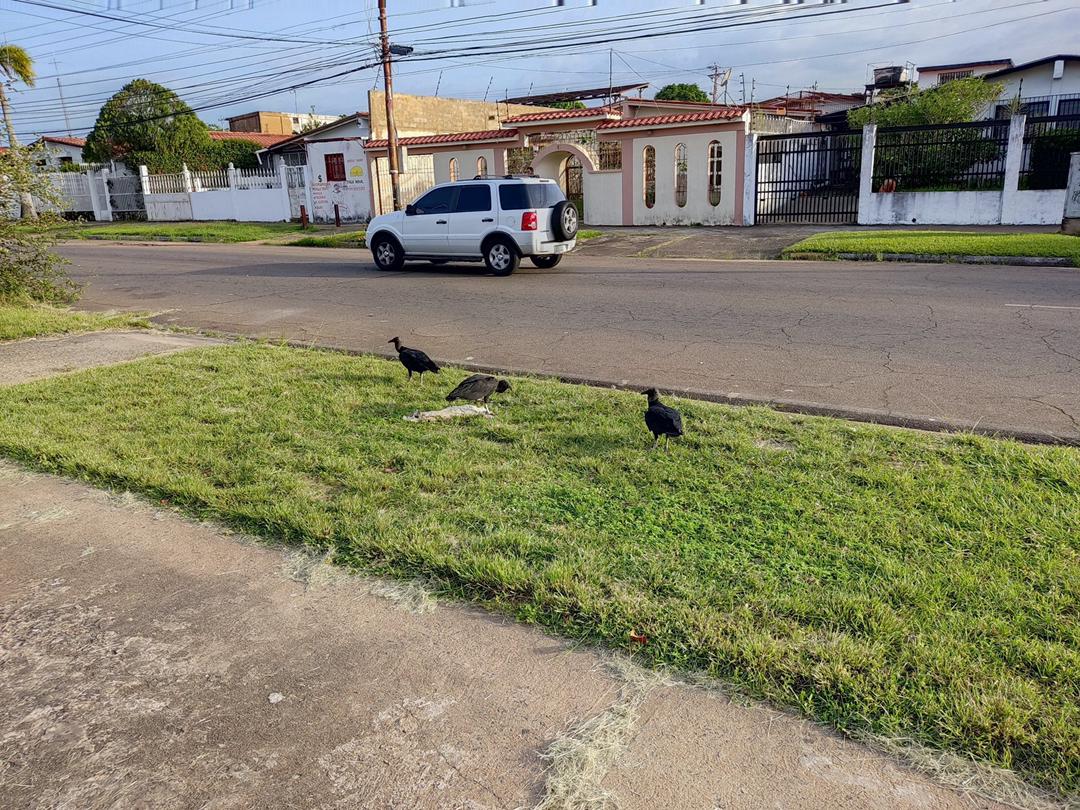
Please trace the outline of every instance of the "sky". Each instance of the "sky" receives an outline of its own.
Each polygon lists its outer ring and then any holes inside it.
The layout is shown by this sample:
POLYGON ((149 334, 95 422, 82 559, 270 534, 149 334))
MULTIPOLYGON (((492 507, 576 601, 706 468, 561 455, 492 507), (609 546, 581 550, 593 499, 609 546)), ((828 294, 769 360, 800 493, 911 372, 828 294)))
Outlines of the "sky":
MULTIPOLYGON (((843 3, 710 0, 566 0, 560 8, 554 0, 388 0, 392 41, 415 49, 394 64, 396 92, 491 100, 534 93, 647 82, 646 97, 670 82, 691 82, 710 90, 709 65, 731 68, 729 100, 763 100, 810 87, 837 92, 860 92, 873 66, 934 64, 1008 58, 1020 63, 1059 53, 1076 53, 1080 26, 1080 0, 849 0, 843 3)), ((11 94, 12 114, 20 137, 87 133, 104 101, 130 79, 144 77, 174 89, 208 123, 223 125, 225 117, 255 110, 344 114, 367 109, 367 91, 381 84, 381 73, 374 67, 379 23, 375 0, 0 0, 0 28, 4 41, 25 47, 37 64, 38 82, 33 90, 17 85, 11 94)))

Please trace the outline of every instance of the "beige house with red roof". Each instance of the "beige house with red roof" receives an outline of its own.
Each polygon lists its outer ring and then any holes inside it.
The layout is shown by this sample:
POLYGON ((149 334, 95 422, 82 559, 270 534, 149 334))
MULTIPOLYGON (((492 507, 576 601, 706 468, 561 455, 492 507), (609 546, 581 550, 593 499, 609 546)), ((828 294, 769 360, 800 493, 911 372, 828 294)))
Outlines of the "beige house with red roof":
MULTIPOLYGON (((480 175, 532 174, 557 180, 567 196, 578 204, 586 223, 595 225, 744 224, 745 158, 751 115, 743 107, 627 98, 615 104, 579 109, 540 109, 503 116, 497 128, 443 134, 398 138, 403 157, 402 189, 406 200, 413 200, 433 184, 480 175)), ((368 141, 367 152, 372 168, 373 213, 388 211, 390 197, 385 138, 368 141)))

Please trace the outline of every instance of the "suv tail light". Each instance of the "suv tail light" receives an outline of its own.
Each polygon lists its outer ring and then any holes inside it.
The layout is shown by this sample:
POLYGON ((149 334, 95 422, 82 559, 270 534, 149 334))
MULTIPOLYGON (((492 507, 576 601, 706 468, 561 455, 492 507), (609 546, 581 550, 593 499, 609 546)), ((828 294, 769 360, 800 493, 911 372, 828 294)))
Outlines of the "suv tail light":
POLYGON ((538 226, 537 221, 537 213, 534 211, 526 211, 522 213, 520 229, 524 231, 536 231, 538 226))

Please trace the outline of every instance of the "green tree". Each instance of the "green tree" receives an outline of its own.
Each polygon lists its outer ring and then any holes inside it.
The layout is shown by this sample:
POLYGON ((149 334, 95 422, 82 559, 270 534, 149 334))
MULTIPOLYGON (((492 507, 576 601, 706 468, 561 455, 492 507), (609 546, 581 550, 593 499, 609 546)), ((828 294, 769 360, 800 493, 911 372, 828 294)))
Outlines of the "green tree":
POLYGON ((951 81, 925 90, 911 92, 905 89, 899 89, 890 95, 883 97, 879 103, 849 110, 847 115, 849 126, 859 128, 868 123, 876 123, 882 127, 929 125, 968 122, 975 120, 982 110, 999 98, 1003 88, 1001 84, 987 82, 978 76, 951 81))
POLYGON ((571 100, 569 101, 561 101, 551 102, 544 106, 560 109, 585 109, 586 105, 580 100, 571 100))
POLYGON ((151 172, 179 172, 185 162, 198 167, 212 151, 207 127, 179 97, 176 93, 163 86, 144 79, 136 79, 124 86, 103 105, 84 149, 84 159, 95 163, 118 159, 133 169, 145 164, 151 172))
MULTIPOLYGON (((14 45, 2 45, 0 49, 0 75, 3 79, 0 83, 0 112, 3 116, 7 131, 9 147, 13 150, 17 150, 19 145, 15 132, 5 85, 13 86, 15 81, 20 81, 28 87, 35 87, 35 73, 32 60, 24 48, 14 45)), ((19 201, 22 218, 32 219, 36 217, 36 210, 33 196, 27 188, 19 189, 19 201)))
POLYGON ((247 169, 257 168, 259 164, 256 154, 261 147, 250 141, 235 139, 213 141, 210 148, 205 156, 193 158, 188 167, 199 170, 226 168, 231 163, 237 168, 247 169))
POLYGON ((685 101, 703 103, 710 103, 710 97, 700 87, 695 84, 685 83, 677 83, 664 86, 655 96, 656 100, 685 101))

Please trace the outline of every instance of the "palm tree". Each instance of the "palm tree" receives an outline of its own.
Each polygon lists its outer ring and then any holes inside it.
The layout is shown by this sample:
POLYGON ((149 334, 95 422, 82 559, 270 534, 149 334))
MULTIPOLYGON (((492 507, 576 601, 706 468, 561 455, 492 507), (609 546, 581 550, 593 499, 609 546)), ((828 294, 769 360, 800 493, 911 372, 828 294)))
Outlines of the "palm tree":
MULTIPOLYGON (((32 60, 24 48, 14 45, 1 45, 0 50, 0 76, 5 80, 0 82, 0 109, 6 125, 9 146, 13 149, 19 146, 15 131, 4 84, 11 86, 17 80, 29 87, 33 87, 35 82, 35 74, 32 60)), ((36 210, 33 198, 29 191, 24 190, 20 194, 23 218, 36 218, 36 210)))

